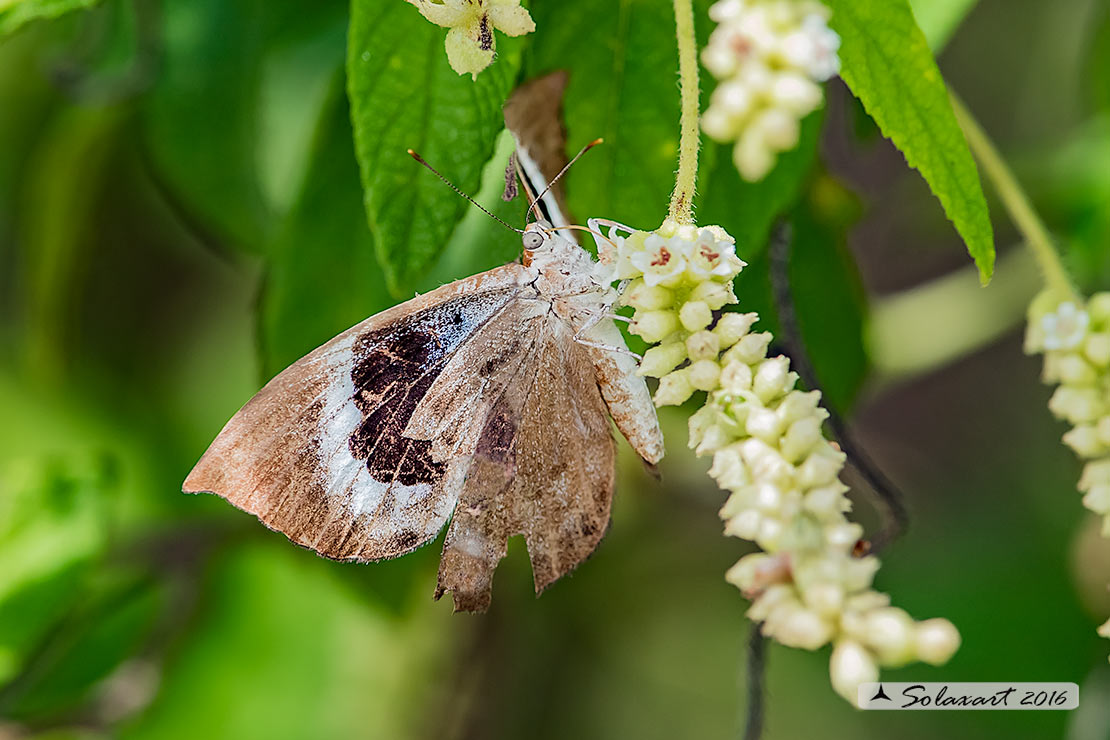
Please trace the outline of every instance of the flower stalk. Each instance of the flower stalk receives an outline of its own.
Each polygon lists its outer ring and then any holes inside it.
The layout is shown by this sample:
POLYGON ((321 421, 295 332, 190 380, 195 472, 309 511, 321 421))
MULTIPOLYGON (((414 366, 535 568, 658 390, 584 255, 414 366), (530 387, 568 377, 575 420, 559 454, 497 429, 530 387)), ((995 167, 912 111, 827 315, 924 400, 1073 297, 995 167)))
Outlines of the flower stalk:
POLYGON ((680 140, 678 167, 675 186, 670 202, 669 217, 678 224, 693 224, 693 201, 696 185, 700 141, 699 120, 699 75, 693 13, 692 0, 674 0, 681 94, 680 140))

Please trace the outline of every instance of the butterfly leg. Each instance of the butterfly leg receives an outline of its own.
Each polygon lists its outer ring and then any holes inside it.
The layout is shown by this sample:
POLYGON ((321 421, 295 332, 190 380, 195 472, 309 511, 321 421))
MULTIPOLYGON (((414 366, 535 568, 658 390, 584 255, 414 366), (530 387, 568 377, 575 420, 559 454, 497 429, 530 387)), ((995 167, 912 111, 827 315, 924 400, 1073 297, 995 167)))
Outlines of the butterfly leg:
POLYGON ((572 340, 581 345, 628 356, 633 358, 638 362, 643 360, 642 356, 625 348, 592 341, 580 338, 576 335, 572 340))

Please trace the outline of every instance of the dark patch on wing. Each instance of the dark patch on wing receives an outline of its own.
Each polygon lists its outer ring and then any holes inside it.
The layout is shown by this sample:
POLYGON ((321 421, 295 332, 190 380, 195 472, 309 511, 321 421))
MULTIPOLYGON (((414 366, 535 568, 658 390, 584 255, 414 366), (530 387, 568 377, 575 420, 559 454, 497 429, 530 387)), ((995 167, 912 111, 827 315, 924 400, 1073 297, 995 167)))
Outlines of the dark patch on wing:
POLYGON ((406 486, 437 481, 444 475, 445 465, 432 459, 430 453, 431 441, 406 439, 401 434, 420 402, 459 346, 511 299, 516 290, 507 289, 479 296, 460 296, 357 338, 354 347, 355 360, 351 372, 355 393, 353 401, 364 417, 349 439, 349 448, 354 458, 365 460, 372 477, 381 482, 397 481, 406 486))
POLYGON ((515 461, 515 454, 513 446, 517 431, 517 425, 511 410, 504 405, 498 404, 491 413, 481 434, 475 453, 496 462, 512 466, 515 461))

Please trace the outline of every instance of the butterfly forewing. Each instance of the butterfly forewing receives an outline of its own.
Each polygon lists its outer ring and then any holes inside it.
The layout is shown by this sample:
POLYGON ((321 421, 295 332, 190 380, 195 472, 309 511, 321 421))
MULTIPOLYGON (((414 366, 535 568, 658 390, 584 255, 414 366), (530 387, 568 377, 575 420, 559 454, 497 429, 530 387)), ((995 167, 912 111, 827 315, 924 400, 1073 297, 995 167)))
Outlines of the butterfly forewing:
POLYGON ((374 560, 401 555, 433 539, 449 516, 462 486, 466 460, 429 455, 433 440, 404 437, 405 426, 460 347, 509 306, 515 306, 521 288, 520 265, 509 265, 446 286, 371 318, 325 344, 278 375, 231 419, 186 480, 186 492, 214 491, 300 544, 335 559, 374 560))

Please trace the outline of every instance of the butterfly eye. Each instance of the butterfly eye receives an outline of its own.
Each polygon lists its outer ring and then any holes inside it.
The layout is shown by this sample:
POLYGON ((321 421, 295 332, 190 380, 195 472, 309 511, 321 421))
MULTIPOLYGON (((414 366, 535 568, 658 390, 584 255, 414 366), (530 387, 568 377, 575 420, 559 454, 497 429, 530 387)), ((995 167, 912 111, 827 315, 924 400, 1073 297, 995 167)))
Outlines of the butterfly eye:
POLYGON ((543 237, 540 233, 533 231, 524 234, 522 239, 524 248, 530 250, 538 249, 543 243, 543 237))

